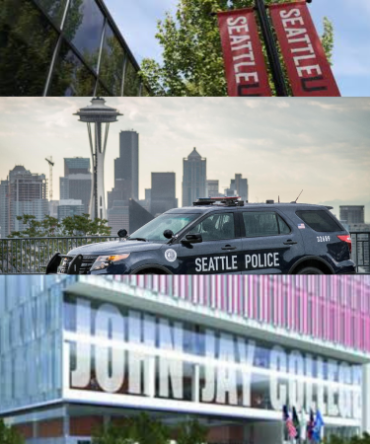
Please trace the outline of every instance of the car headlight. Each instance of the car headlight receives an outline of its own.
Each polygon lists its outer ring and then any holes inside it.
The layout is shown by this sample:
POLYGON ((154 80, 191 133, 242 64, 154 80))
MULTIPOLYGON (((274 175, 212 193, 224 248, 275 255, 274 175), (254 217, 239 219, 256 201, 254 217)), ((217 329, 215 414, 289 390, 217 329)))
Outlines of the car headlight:
POLYGON ((130 255, 131 254, 124 254, 126 255, 121 255, 103 256, 99 256, 94 263, 91 268, 91 271, 101 270, 105 269, 110 265, 113 263, 127 259, 130 255))

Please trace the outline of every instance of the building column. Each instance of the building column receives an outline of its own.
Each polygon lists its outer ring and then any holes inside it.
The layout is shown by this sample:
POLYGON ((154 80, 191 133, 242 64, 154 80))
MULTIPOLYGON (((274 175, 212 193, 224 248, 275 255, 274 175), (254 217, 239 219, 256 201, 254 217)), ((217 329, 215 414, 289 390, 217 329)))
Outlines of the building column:
POLYGON ((365 364, 367 365, 363 365, 363 373, 362 396, 362 413, 363 411, 362 418, 362 432, 370 433, 370 364, 365 364))

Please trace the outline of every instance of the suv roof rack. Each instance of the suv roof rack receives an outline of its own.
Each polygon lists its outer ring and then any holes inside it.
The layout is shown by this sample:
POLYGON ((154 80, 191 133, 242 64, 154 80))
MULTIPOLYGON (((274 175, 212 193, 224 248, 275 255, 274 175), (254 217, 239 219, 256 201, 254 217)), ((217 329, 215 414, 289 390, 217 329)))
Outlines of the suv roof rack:
POLYGON ((231 197, 216 197, 200 198, 195 202, 193 202, 193 206, 201 206, 212 205, 217 204, 227 206, 244 206, 244 201, 240 200, 241 198, 238 196, 233 196, 231 197))

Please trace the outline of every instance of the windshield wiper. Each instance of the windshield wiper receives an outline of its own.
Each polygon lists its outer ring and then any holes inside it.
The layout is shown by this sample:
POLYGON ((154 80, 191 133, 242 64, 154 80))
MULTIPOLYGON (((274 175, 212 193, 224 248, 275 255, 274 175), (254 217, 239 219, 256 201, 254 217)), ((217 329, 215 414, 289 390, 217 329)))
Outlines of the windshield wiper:
POLYGON ((145 242, 147 242, 147 239, 143 238, 129 238, 126 240, 135 240, 145 242))

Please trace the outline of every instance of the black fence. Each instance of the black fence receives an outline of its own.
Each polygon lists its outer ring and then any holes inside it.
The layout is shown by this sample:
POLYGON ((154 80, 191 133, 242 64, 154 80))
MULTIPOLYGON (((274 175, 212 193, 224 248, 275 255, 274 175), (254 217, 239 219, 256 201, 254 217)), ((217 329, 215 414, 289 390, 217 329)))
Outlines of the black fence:
POLYGON ((71 249, 85 245, 96 243, 104 242, 117 239, 117 237, 109 236, 89 236, 87 237, 63 237, 41 238, 30 238, 0 239, 0 274, 44 274, 48 263, 52 256, 57 252, 63 254, 67 254, 71 249))
POLYGON ((352 258, 356 264, 356 269, 357 273, 364 274, 370 273, 370 232, 351 232, 352 246, 352 258))

